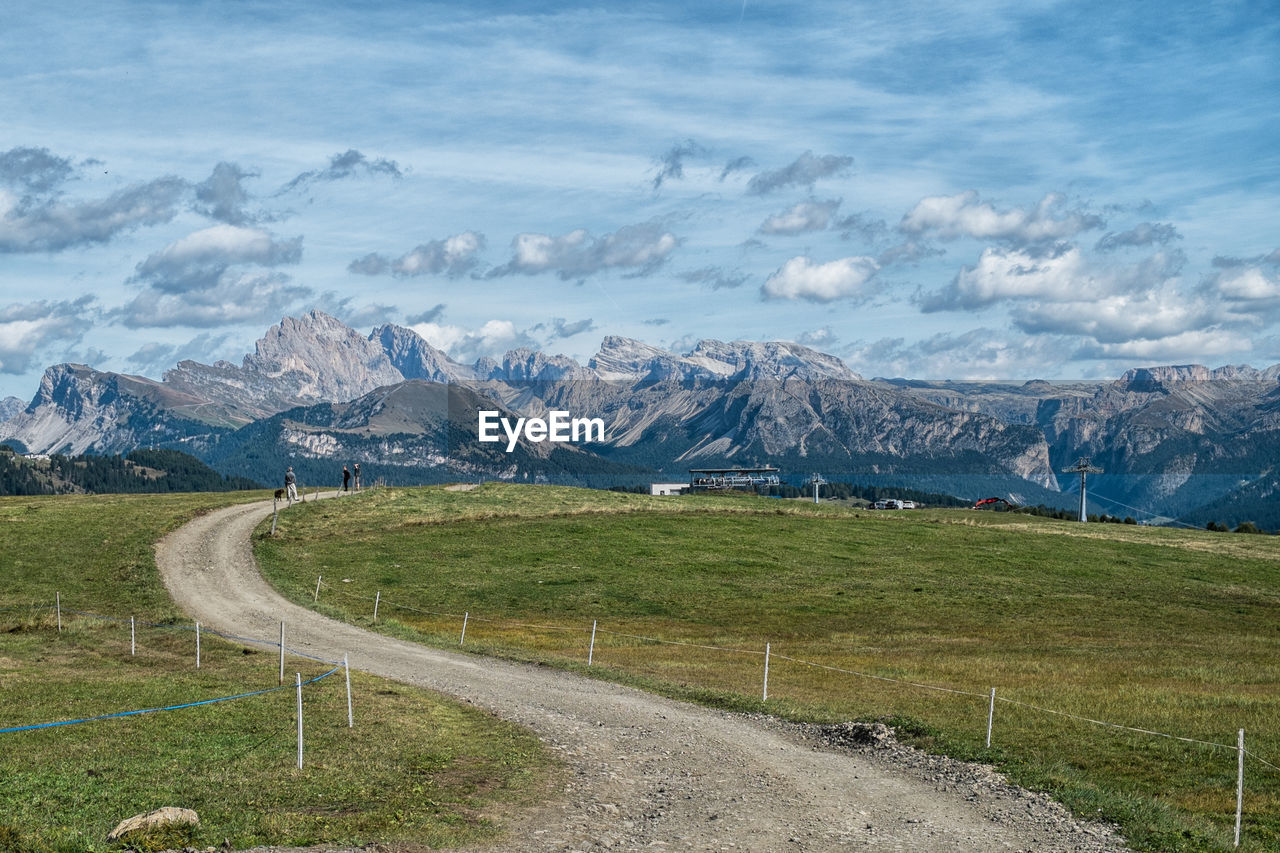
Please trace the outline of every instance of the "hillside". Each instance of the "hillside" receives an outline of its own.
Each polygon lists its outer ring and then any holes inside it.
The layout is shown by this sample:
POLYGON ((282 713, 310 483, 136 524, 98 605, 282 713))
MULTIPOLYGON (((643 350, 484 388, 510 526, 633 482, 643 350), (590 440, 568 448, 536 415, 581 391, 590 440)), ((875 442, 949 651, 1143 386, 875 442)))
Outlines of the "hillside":
POLYGON ((1280 713, 1280 600, 1274 582, 1280 539, 1060 520, 961 509, 884 513, 750 497, 663 498, 559 488, 487 484, 474 490, 390 489, 366 494, 336 514, 319 505, 287 516, 275 537, 257 540, 257 553, 267 576, 294 602, 367 626, 375 593, 382 601, 378 629, 456 649, 464 613, 470 616, 465 645, 471 649, 582 670, 594 627, 593 672, 672 695, 824 723, 887 719, 923 747, 993 764, 1024 784, 1050 791, 1082 813, 1118 822, 1136 849, 1161 852, 1227 850, 1234 816, 1236 730, 1249 732, 1247 849, 1268 850, 1280 843, 1280 776, 1256 759, 1280 762, 1274 723, 1280 713), (768 702, 761 702, 761 665, 766 642, 772 649, 768 702), (992 686, 998 690, 992 748, 983 742, 992 686), (325 565, 324 584, 317 585, 315 565, 325 565))
POLYGON ((208 492, 221 492, 262 488, 261 484, 249 478, 224 476, 190 455, 172 450, 135 450, 124 456, 65 456, 56 454, 43 458, 28 458, 17 454, 12 448, 0 444, 0 495, 21 495, 208 492))

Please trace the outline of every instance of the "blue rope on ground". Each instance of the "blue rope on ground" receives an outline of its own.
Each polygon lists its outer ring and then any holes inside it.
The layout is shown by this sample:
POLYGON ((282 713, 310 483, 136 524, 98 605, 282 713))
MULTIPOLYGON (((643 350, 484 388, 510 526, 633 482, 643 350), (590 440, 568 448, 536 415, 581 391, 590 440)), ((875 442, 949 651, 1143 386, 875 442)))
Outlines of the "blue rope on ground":
MULTIPOLYGON (((229 696, 170 706, 121 712, 80 719, 24 726, 0 729, 0 734, 65 726, 164 711, 169 711, 220 703, 289 689, 296 690, 298 685, 283 685, 283 686, 229 696)), ((341 667, 336 667, 328 672, 303 682, 303 686, 315 683, 338 672, 341 667)))

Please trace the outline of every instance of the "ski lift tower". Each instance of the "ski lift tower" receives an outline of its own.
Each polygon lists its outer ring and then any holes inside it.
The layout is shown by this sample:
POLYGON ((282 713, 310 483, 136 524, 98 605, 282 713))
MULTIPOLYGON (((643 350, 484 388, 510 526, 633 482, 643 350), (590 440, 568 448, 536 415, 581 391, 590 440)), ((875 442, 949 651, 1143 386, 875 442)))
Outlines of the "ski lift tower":
POLYGON ((1079 522, 1087 522, 1086 503, 1086 478, 1088 473, 1103 473, 1103 469, 1092 466, 1090 458, 1082 456, 1073 467, 1063 469, 1061 473, 1080 473, 1080 501, 1079 522))
POLYGON ((818 473, 814 473, 808 482, 813 486, 813 497, 815 505, 819 503, 819 486, 828 482, 818 473))

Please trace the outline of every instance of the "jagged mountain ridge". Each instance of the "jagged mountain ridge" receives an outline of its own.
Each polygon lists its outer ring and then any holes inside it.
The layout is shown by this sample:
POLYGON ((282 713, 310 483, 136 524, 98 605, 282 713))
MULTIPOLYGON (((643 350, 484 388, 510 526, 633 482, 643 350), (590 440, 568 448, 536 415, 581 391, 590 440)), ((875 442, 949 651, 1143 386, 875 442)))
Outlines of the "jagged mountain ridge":
POLYGON ((324 313, 312 312, 269 329, 241 364, 183 362, 156 380, 95 371, 81 364, 50 367, 30 405, 0 424, 0 436, 33 451, 120 453, 138 447, 171 445, 208 459, 223 455, 238 427, 259 438, 258 460, 284 453, 326 464, 356 446, 391 465, 461 452, 455 437, 442 443, 412 383, 462 384, 478 395, 470 411, 490 400, 516 414, 535 415, 556 407, 606 420, 607 438, 564 466, 534 452, 517 464, 484 451, 459 459, 455 474, 512 478, 567 475, 593 457, 598 471, 644 468, 677 473, 688 467, 770 461, 789 470, 826 469, 829 476, 964 471, 1020 480, 1052 490, 1073 484, 1060 470, 1084 454, 1103 466, 1115 499, 1156 511, 1186 511, 1232 492, 1270 468, 1280 430, 1280 365, 1260 371, 1243 365, 1211 369, 1195 365, 1135 368, 1114 381, 984 383, 864 380, 836 357, 788 342, 700 342, 684 355, 612 335, 586 364, 525 348, 465 366, 407 328, 387 324, 365 336, 324 313), (376 438, 390 448, 386 454, 366 443, 376 438), (302 419, 280 416, 300 410, 302 419))

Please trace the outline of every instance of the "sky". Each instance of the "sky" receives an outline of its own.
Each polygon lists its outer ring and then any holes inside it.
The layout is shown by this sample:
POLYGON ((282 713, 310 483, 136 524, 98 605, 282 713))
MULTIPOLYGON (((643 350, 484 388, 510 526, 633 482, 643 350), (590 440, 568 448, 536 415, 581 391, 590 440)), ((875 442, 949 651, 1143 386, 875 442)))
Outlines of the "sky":
POLYGON ((809 2, 459 3, 192 2, 72 3, 11 3, 0 37, 0 392, 30 400, 46 366, 68 361, 157 379, 181 359, 240 361, 271 324, 319 308, 366 334, 386 322, 409 326, 462 362, 524 346, 587 360, 613 334, 686 353, 700 339, 793 341, 839 356, 864 377, 1051 379, 1113 377, 1135 365, 1280 363, 1280 11, 1271 2, 809 2))

